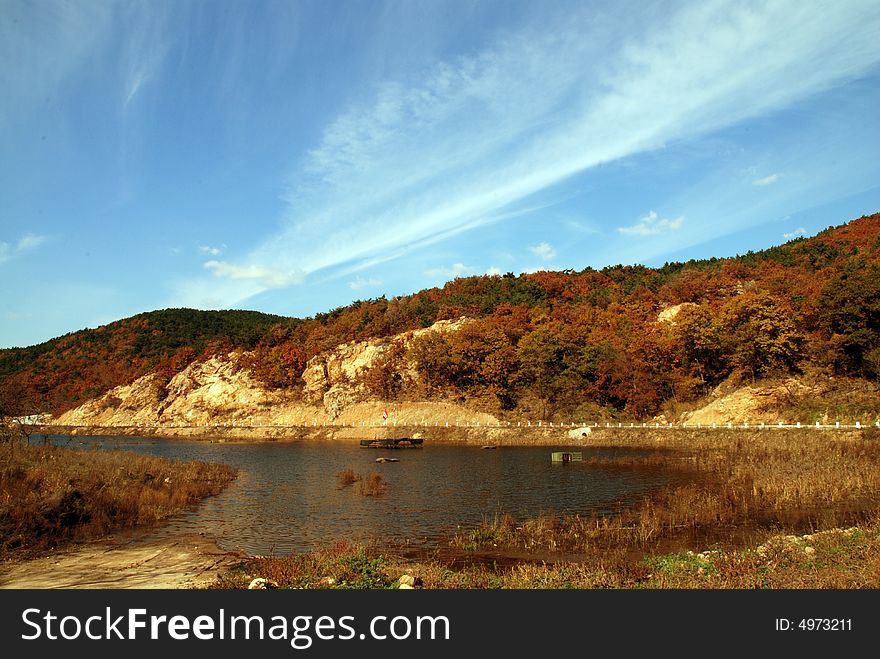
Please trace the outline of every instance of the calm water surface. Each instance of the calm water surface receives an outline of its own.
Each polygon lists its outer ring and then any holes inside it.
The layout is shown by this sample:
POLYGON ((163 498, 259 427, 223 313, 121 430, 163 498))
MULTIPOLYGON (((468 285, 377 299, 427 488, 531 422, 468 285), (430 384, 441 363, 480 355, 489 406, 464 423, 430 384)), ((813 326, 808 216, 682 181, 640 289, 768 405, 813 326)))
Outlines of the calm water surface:
POLYGON ((305 551, 338 540, 408 541, 430 546, 439 545, 459 529, 471 528, 506 512, 519 521, 545 513, 582 514, 610 512, 671 481, 669 476, 655 470, 596 467, 581 463, 551 464, 550 455, 553 450, 580 450, 586 458, 600 451, 584 447, 500 447, 493 450, 428 442, 421 448, 395 450, 362 448, 353 443, 307 442, 285 443, 211 443, 161 439, 57 437, 53 441, 70 446, 112 448, 182 460, 195 459, 226 463, 239 469, 239 477, 219 495, 174 518, 162 532, 204 532, 215 537, 223 549, 259 554, 305 551), (388 483, 388 491, 380 496, 359 496, 355 485, 340 489, 335 473, 350 468, 364 476, 380 473, 388 483), (375 463, 377 457, 397 457, 398 463, 375 463))

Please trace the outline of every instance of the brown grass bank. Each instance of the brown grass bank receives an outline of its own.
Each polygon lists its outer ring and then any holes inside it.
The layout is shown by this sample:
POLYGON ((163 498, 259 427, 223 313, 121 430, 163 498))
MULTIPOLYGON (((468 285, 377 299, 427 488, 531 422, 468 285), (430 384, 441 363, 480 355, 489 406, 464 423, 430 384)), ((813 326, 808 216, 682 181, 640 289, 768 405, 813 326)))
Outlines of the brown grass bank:
POLYGON ((6 443, 0 447, 0 549, 6 557, 54 549, 69 542, 92 540, 123 529, 153 525, 208 496, 218 494, 235 476, 235 470, 228 466, 195 461, 182 463, 151 456, 141 456, 126 452, 6 443))
POLYGON ((769 534, 753 544, 735 549, 684 550, 633 555, 622 551, 550 560, 474 560, 475 556, 443 552, 413 560, 376 547, 341 544, 318 551, 282 557, 266 557, 244 561, 223 573, 212 588, 247 588, 254 578, 262 577, 278 588, 393 589, 405 584, 428 589, 615 589, 875 589, 880 587, 880 520, 865 525, 800 535, 769 534))
POLYGON ((603 432, 598 440, 602 447, 657 448, 644 454, 615 458, 591 458, 581 465, 600 464, 611 467, 648 466, 690 472, 691 482, 647 496, 640 505, 616 516, 547 518, 520 522, 504 516, 452 540, 459 547, 501 546, 567 552, 585 552, 620 547, 641 551, 698 543, 733 547, 766 532, 804 533, 864 522, 880 513, 880 433, 874 430, 850 433, 783 430, 777 431, 705 431, 680 429, 643 435, 633 432, 603 432))

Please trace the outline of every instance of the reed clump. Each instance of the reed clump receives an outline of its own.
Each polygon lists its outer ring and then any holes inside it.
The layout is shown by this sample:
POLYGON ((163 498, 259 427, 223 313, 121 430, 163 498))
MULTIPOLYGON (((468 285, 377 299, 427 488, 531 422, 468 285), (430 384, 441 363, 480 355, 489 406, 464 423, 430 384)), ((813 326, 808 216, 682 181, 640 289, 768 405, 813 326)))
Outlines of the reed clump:
POLYGON ((385 493, 388 488, 388 483, 381 474, 374 472, 365 477, 349 468, 336 472, 338 490, 356 484, 356 492, 362 496, 379 496, 385 493))
POLYGON ((4 553, 48 550, 70 542, 94 539, 122 529, 153 525, 209 496, 218 494, 237 474, 230 466, 196 461, 185 463, 120 451, 25 445, 10 443, 0 448, 0 548, 4 553))
POLYGON ((365 479, 361 479, 357 484, 358 493, 362 496, 379 496, 385 493, 388 488, 388 484, 382 475, 374 472, 369 474, 365 479))
POLYGON ((336 476, 338 484, 338 489, 342 489, 362 480, 362 476, 350 468, 346 468, 337 472, 336 476))

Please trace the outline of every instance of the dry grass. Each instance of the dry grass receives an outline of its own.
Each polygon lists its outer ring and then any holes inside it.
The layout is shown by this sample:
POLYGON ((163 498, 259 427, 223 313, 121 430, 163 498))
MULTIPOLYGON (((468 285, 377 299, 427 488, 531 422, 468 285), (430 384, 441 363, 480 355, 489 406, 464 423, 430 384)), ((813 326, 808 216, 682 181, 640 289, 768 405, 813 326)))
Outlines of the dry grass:
POLYGON ((5 553, 52 549, 67 542, 93 539, 121 529, 155 524, 205 497, 217 494, 235 477, 235 470, 225 465, 196 462, 181 463, 159 458, 118 451, 21 445, 10 443, 0 446, 0 547, 5 553))
POLYGON ((388 488, 388 484, 380 473, 371 473, 365 478, 360 474, 355 472, 350 468, 337 472, 336 476, 339 490, 357 483, 356 491, 360 496, 379 496, 385 493, 388 488))
POLYGON ((377 473, 371 473, 367 478, 359 481, 357 485, 358 493, 363 496, 379 496, 385 493, 388 489, 388 485, 382 475, 377 473))
MULTIPOLYGON (((831 528, 864 520, 880 508, 880 442, 869 439, 847 439, 833 433, 782 431, 711 433, 681 430, 661 432, 663 451, 636 457, 593 459, 583 463, 622 467, 647 466, 690 472, 690 483, 653 494, 634 509, 616 516, 572 517, 544 517, 516 524, 509 518, 496 519, 453 539, 453 545, 470 550, 491 546, 550 551, 587 552, 620 545, 646 551, 674 542, 712 541, 736 544, 748 533, 785 529, 799 532, 831 528)), ((633 434, 602 438, 603 445, 634 447, 633 434)), ((657 435, 651 437, 656 447, 657 435)))
POLYGON ((336 476, 338 484, 338 489, 342 489, 362 480, 361 475, 354 472, 351 468, 347 468, 336 473, 336 476))
POLYGON ((738 589, 771 588, 777 589, 822 588, 842 589, 873 588, 880 586, 880 526, 876 521, 860 526, 801 535, 772 535, 749 547, 734 551, 712 550, 699 552, 687 551, 648 557, 642 563, 651 569, 640 585, 646 588, 733 588, 738 589))
POLYGON ((214 586, 220 588, 246 588, 252 579, 258 576, 269 579, 283 588, 337 588, 370 589, 390 587, 394 581, 392 564, 373 547, 354 545, 341 541, 323 549, 307 553, 280 557, 272 556, 257 558, 244 562, 237 568, 222 575, 214 586))
POLYGON ((353 546, 339 542, 335 547, 303 554, 253 559, 224 574, 213 586, 220 588, 246 588, 252 577, 267 577, 283 588, 395 588, 402 574, 412 575, 423 589, 560 589, 564 588, 685 589, 873 589, 880 587, 880 517, 864 525, 797 536, 770 534, 757 539, 749 546, 733 550, 708 549, 697 552, 690 550, 634 556, 620 548, 558 561, 473 562, 443 553, 420 560, 407 560, 373 547, 353 546))

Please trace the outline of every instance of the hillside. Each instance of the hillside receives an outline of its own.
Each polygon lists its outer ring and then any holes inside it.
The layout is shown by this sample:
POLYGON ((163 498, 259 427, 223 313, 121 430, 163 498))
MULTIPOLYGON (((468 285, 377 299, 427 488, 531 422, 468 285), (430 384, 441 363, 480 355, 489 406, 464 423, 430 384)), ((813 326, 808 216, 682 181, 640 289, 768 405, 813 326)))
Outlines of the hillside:
POLYGON ((0 387, 8 406, 13 397, 21 411, 60 411, 102 394, 116 386, 129 383, 143 375, 154 372, 170 375, 198 357, 205 358, 216 353, 236 348, 249 349, 257 345, 271 327, 286 320, 282 317, 250 311, 199 311, 188 309, 169 309, 139 314, 92 330, 81 330, 31 347, 0 350, 0 387))
MULTIPOLYGON (((244 311, 204 312, 182 309, 151 312, 30 347, 0 351, 0 392, 8 413, 48 412, 69 419, 176 418, 253 418, 262 405, 279 419, 336 418, 356 414, 357 405, 449 406, 506 419, 531 418, 681 419, 739 390, 776 391, 751 395, 751 409, 765 405, 768 417, 785 410, 808 421, 817 415, 850 414, 869 422, 877 415, 877 382, 880 375, 880 214, 870 215, 770 249, 730 258, 668 263, 661 268, 619 265, 604 269, 458 278, 443 286, 400 298, 360 301, 311 318, 295 319, 244 311), (227 396, 221 406, 193 396, 210 381, 227 396)), ((716 419, 733 413, 716 403, 716 419)))

